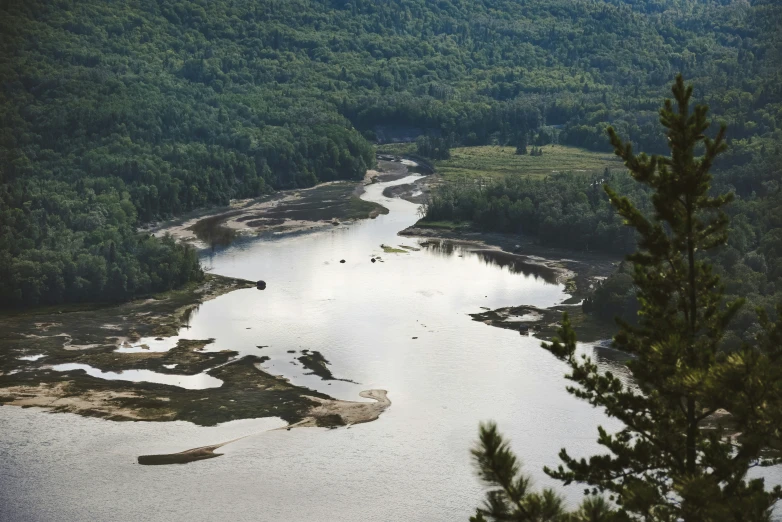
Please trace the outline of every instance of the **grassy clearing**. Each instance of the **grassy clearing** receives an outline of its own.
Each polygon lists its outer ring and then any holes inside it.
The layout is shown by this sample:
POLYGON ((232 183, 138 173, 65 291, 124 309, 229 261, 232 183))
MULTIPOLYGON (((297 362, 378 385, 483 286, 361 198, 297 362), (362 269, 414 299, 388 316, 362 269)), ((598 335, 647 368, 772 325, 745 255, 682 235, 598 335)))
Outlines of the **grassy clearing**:
POLYGON ((593 152, 578 148, 556 145, 542 146, 543 156, 515 155, 515 147, 505 146, 487 146, 455 148, 451 150, 451 159, 436 162, 437 172, 448 180, 479 177, 502 177, 514 175, 524 175, 542 178, 554 172, 587 172, 600 173, 607 167, 613 169, 623 168, 622 164, 612 154, 593 152))
MULTIPOLYGON (((623 165, 613 154, 589 151, 585 149, 560 145, 549 145, 541 147, 543 152, 541 156, 515 155, 515 146, 488 146, 460 147, 451 149, 451 159, 433 162, 439 174, 448 180, 482 177, 491 178, 515 175, 523 175, 541 178, 556 172, 569 172, 600 173, 607 167, 611 169, 624 169, 623 165)), ((377 153, 401 155, 415 153, 417 148, 414 143, 394 143, 377 146, 377 153)))

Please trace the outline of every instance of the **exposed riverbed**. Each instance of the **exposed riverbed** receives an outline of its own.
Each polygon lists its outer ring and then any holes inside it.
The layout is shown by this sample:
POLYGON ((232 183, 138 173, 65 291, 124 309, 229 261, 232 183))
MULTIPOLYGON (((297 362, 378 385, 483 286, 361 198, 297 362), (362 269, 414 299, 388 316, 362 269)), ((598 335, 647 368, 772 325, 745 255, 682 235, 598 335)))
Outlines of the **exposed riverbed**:
MULTIPOLYGON (((202 261, 215 274, 268 282, 267 290, 240 289, 208 301, 190 315, 188 325, 172 338, 143 338, 124 350, 166 351, 182 339, 215 339, 203 348, 208 354, 228 350, 258 359, 265 370, 335 399, 371 403, 362 390, 387 390, 392 405, 376 421, 332 430, 321 428, 277 430, 286 423, 274 418, 238 421, 205 428, 182 422, 116 422, 67 414, 45 414, 35 409, 0 407, 0 520, 232 520, 307 521, 466 520, 482 498, 482 489, 473 473, 469 453, 480 420, 497 420, 539 485, 554 485, 541 471, 543 465, 555 465, 561 446, 578 456, 596 452, 596 426, 616 427, 598 411, 566 394, 565 366, 539 347, 539 339, 472 320, 468 313, 523 304, 544 308, 564 302, 569 296, 564 285, 546 271, 500 263, 467 248, 427 248, 416 239, 396 234, 418 221, 417 204, 383 196, 385 189, 414 182, 419 176, 368 185, 362 199, 384 205, 391 212, 371 220, 276 240, 246 241, 210 253, 202 261), (180 466, 139 466, 138 455, 167 454, 242 438, 219 449, 225 455, 180 466), (326 359, 333 379, 326 379, 303 364, 301 358, 316 351, 326 359)), ((620 373, 624 367, 600 355, 600 363, 620 373)), ((580 499, 582 487, 565 488, 570 501, 580 499)))

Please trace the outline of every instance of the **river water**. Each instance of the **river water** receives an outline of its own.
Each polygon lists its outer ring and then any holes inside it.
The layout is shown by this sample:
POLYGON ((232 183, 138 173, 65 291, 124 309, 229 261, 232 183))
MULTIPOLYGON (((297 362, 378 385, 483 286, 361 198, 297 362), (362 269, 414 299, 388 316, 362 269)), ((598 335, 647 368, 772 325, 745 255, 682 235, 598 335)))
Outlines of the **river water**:
MULTIPOLYGON (((227 349, 271 357, 264 365, 270 372, 341 399, 358 400, 361 389, 385 388, 393 405, 375 422, 333 430, 314 428, 266 431, 286 424, 278 419, 247 419, 204 429, 188 423, 124 423, 7 407, 0 408, 0 520, 323 521, 466 520, 482 499, 483 489, 475 477, 469 454, 480 420, 496 419, 539 486, 557 485, 572 503, 580 499, 582 487, 562 488, 542 474, 543 465, 555 465, 562 446, 577 456, 596 452, 596 425, 616 428, 600 412, 566 394, 565 365, 540 348, 538 339, 475 322, 466 314, 508 305, 530 304, 543 307, 560 303, 568 297, 560 284, 455 247, 422 249, 404 254, 384 252, 380 245, 419 247, 417 240, 397 236, 397 232, 417 221, 417 205, 381 196, 384 188, 416 179, 412 177, 368 186, 364 198, 389 207, 389 215, 309 235, 240 243, 203 258, 212 273, 267 281, 267 290, 239 290, 203 304, 179 336, 193 339, 216 338, 209 350, 227 349), (177 466, 146 467, 136 464, 137 455, 174 452, 258 433, 223 447, 223 457, 177 466), (325 381, 307 373, 295 359, 303 349, 320 351, 330 362, 335 377, 352 381, 325 381)), ((168 349, 177 339, 144 340, 153 349, 168 349)), ((205 375, 201 387, 215 386, 205 375)), ((606 358, 602 363, 623 370, 606 358)), ((139 381, 156 377, 136 374, 139 381)), ((192 377, 187 387, 200 386, 192 377)))

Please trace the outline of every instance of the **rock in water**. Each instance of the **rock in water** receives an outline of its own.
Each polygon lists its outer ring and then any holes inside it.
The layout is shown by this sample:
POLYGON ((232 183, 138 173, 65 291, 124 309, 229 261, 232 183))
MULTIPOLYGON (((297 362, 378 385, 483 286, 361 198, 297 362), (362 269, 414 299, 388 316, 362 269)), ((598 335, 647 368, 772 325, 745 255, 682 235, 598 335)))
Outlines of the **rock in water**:
POLYGON ((256 285, 258 290, 265 290, 267 285, 266 286, 266 282, 262 280, 258 280, 256 285))

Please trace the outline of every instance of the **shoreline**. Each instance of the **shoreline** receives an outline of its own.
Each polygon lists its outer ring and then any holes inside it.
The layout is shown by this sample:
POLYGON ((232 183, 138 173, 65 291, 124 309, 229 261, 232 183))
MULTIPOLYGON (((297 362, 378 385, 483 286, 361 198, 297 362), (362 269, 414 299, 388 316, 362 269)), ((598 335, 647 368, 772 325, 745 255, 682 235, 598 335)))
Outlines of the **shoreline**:
POLYGON ((379 205, 373 208, 357 209, 354 213, 347 209, 341 209, 328 213, 328 207, 308 209, 314 212, 326 210, 326 217, 315 217, 303 216, 297 219, 280 216, 289 213, 301 214, 296 207, 309 199, 318 199, 328 201, 330 196, 335 193, 348 206, 353 203, 352 198, 357 198, 356 190, 361 186, 361 182, 338 181, 324 183, 305 189, 293 189, 279 192, 272 195, 254 199, 233 201, 230 206, 201 211, 166 222, 148 230, 157 237, 169 234, 179 241, 189 243, 201 250, 229 245, 242 237, 277 237, 301 233, 314 232, 340 225, 344 221, 366 218, 373 218, 388 211, 379 205), (361 217, 353 217, 360 212, 365 214, 361 217))
MULTIPOLYGON (((0 354, 0 406, 40 407, 52 412, 66 412, 118 421, 160 421, 183 420, 206 426, 243 418, 278 417, 292 424, 313 416, 310 411, 319 404, 318 400, 335 401, 329 396, 264 371, 261 366, 268 358, 251 355, 237 358, 238 353, 230 350, 210 351, 202 349, 214 339, 179 339, 175 346, 165 351, 139 350, 130 352, 118 351, 144 338, 155 337, 162 339, 178 335, 195 309, 205 302, 235 290, 251 289, 257 286, 251 281, 207 274, 204 281, 152 297, 115 305, 89 305, 50 307, 0 315, 0 342, 4 349, 0 354), (182 377, 204 375, 220 383, 217 387, 189 388, 159 382, 107 379, 87 374, 85 366, 102 372, 151 371, 156 374, 182 377), (72 365, 71 369, 55 370, 56 365, 72 365)), ((319 426, 347 424, 337 415, 326 419, 317 415, 319 426)))
POLYGON ((377 203, 368 202, 359 198, 364 192, 364 187, 372 183, 392 181, 408 175, 407 166, 397 160, 379 159, 377 169, 369 169, 362 180, 340 180, 321 183, 309 188, 284 190, 256 198, 232 201, 228 206, 197 210, 179 217, 141 229, 158 237, 169 234, 177 240, 191 244, 200 250, 228 245, 242 238, 277 238, 304 233, 313 233, 364 219, 374 219, 379 215, 388 213, 388 209, 377 203))
MULTIPOLYGON (((141 420, 154 421, 185 420, 201 425, 211 425, 237 419, 275 416, 295 425, 339 426, 372 421, 391 404, 382 390, 382 397, 371 390, 361 397, 376 399, 374 403, 356 403, 341 401, 266 372, 261 366, 269 357, 255 356, 237 357, 238 353, 230 350, 214 351, 202 350, 215 339, 179 339, 175 347, 165 351, 139 350, 130 352, 120 351, 143 338, 155 337, 159 340, 178 335, 187 324, 193 311, 206 301, 235 290, 254 288, 256 282, 208 274, 203 281, 147 298, 118 304, 80 304, 31 309, 16 313, 0 314, 0 343, 6 348, 0 356, 0 406, 41 407, 53 412, 67 412, 119 421, 141 420), (108 379, 90 375, 83 368, 120 374, 124 371, 147 371, 174 376, 206 375, 220 381, 217 387, 192 389, 156 382, 108 379), (60 371, 52 370, 56 365, 71 365, 72 369, 60 371)), ((285 200, 293 209, 314 192, 327 198, 336 194, 342 203, 358 200, 366 185, 380 181, 392 181, 409 175, 407 165, 399 161, 381 161, 379 169, 367 171, 363 182, 335 182, 322 184, 312 188, 254 200, 256 204, 274 211, 285 200)), ((194 224, 208 220, 217 228, 228 227, 259 208, 244 201, 226 208, 203 210, 156 228, 158 234, 173 232, 178 239, 194 241, 194 224)), ((326 380, 334 379, 321 354, 307 352, 313 371, 326 380)), ((360 199, 365 218, 376 217, 383 207, 360 199)), ((301 232, 300 222, 283 228, 287 235, 301 232)), ((334 227, 334 220, 322 220, 308 228, 334 227)), ((321 208, 317 204, 304 210, 317 212, 321 208)))
POLYGON ((534 243, 532 238, 510 234, 488 233, 462 229, 447 229, 443 227, 429 227, 420 222, 399 232, 401 237, 414 237, 428 240, 467 245, 473 253, 487 253, 505 263, 526 266, 533 272, 541 270, 558 284, 564 284, 570 297, 562 303, 544 309, 524 304, 467 314, 475 320, 491 326, 519 331, 521 335, 532 335, 546 341, 557 334, 563 312, 567 312, 581 342, 592 342, 611 338, 616 330, 616 325, 596 318, 583 312, 580 303, 598 284, 612 273, 620 260, 603 254, 576 252, 563 249, 541 246, 534 243))

